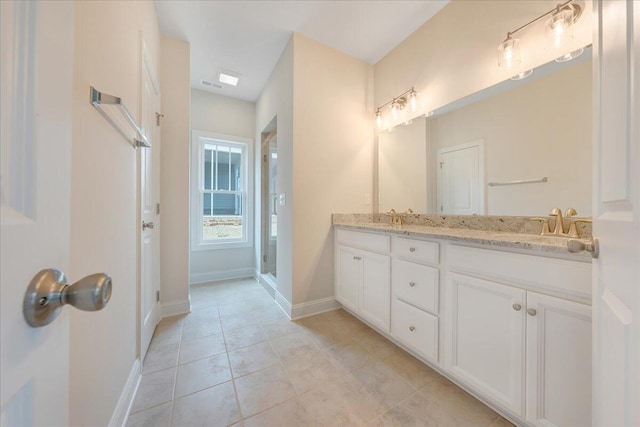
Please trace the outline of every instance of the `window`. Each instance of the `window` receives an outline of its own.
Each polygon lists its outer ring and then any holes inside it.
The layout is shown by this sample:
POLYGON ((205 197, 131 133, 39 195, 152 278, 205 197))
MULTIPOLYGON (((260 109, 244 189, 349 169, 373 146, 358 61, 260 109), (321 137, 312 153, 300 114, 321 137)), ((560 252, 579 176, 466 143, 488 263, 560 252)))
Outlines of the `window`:
POLYGON ((252 229, 249 223, 250 206, 248 204, 251 199, 247 190, 249 186, 249 170, 250 140, 242 138, 212 134, 194 130, 192 137, 192 249, 197 250, 250 246, 252 242, 250 236, 252 229))

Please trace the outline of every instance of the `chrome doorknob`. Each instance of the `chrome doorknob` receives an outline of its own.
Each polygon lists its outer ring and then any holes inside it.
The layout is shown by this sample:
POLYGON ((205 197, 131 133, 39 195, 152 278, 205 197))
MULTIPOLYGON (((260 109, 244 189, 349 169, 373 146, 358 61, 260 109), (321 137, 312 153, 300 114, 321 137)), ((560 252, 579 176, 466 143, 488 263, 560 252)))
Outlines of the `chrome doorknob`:
POLYGON ((28 324, 33 327, 40 327, 50 324, 60 313, 64 304, 69 304, 83 311, 97 311, 103 309, 110 299, 112 290, 112 281, 110 275, 103 273, 92 274, 81 279, 72 285, 68 285, 65 275, 58 269, 45 269, 37 273, 31 281, 26 291, 23 303, 23 314, 28 324))
POLYGON ((598 239, 593 239, 589 242, 586 243, 580 240, 574 239, 570 239, 567 243, 568 251, 572 253, 579 253, 585 251, 590 252, 594 259, 599 257, 599 243, 598 239))
POLYGON ((142 225, 142 229, 143 231, 147 229, 154 229, 154 223, 152 222, 144 222, 143 220, 142 225))

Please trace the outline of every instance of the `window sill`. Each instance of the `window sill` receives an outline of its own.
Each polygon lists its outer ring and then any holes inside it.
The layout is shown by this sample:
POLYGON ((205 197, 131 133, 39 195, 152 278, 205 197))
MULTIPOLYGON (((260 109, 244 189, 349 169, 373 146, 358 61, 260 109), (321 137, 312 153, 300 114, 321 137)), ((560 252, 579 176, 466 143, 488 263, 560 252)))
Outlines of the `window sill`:
POLYGON ((230 249, 251 248, 253 247, 253 242, 247 241, 240 242, 235 242, 205 243, 201 243, 196 245, 192 245, 191 250, 194 251, 210 251, 230 249))

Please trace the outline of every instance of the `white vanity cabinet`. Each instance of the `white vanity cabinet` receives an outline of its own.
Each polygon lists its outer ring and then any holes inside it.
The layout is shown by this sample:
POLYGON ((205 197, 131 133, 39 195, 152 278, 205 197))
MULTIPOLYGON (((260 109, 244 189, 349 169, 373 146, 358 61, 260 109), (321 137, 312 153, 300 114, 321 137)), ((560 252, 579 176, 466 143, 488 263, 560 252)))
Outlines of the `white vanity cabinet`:
POLYGON ((347 308, 362 317, 373 325, 386 332, 390 332, 390 276, 389 237, 378 235, 337 229, 336 234, 336 256, 335 289, 336 299, 347 308))
POLYGON ((403 238, 393 236, 392 241, 392 317, 391 328, 393 336, 417 354, 433 362, 438 363, 439 343, 439 321, 438 317, 439 309, 439 242, 434 242, 403 238))
POLYGON ((452 245, 448 251, 447 298, 445 304, 448 308, 447 325, 444 340, 447 344, 446 369, 479 393, 532 425, 547 426, 590 426, 591 402, 591 306, 580 302, 590 290, 590 264, 452 245), (554 293, 563 297, 544 294, 539 291, 554 293))

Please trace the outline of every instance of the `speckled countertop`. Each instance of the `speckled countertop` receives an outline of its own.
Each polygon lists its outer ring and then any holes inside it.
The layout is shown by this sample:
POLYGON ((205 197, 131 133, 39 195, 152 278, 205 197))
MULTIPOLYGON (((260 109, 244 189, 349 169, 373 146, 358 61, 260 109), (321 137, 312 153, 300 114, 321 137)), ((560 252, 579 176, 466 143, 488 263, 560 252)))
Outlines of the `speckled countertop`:
POLYGON ((486 245, 496 247, 517 249, 538 252, 543 254, 576 260, 590 262, 591 258, 590 253, 572 254, 567 251, 567 238, 561 237, 553 237, 510 232, 447 227, 438 227, 412 224, 392 225, 384 222, 366 221, 358 221, 351 218, 347 218, 343 215, 333 215, 333 225, 341 228, 365 231, 372 231, 404 236, 430 238, 486 245))

